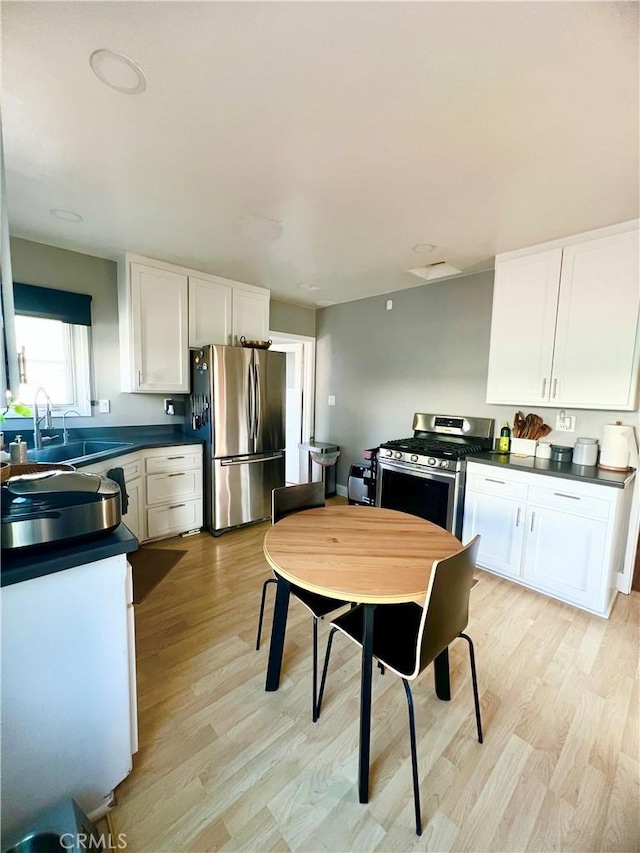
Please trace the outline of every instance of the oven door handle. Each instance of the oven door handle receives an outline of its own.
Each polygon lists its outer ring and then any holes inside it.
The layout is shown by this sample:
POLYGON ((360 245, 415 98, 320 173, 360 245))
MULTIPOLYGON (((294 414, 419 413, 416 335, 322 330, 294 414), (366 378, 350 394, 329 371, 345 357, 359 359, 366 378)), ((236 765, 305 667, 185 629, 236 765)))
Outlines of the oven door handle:
POLYGON ((448 470, 417 465, 412 463, 407 463, 396 461, 378 459, 378 478, 381 471, 387 471, 405 473, 424 479, 443 480, 454 480, 457 472, 448 470))

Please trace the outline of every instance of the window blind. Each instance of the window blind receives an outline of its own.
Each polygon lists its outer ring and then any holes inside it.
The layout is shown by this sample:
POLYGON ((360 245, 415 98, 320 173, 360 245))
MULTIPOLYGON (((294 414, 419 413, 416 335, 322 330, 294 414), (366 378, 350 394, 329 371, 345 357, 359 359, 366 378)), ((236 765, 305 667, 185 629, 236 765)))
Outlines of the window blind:
POLYGON ((60 320, 65 323, 87 326, 91 326, 91 296, 72 292, 14 282, 13 287, 14 293, 15 313, 28 316, 60 320))

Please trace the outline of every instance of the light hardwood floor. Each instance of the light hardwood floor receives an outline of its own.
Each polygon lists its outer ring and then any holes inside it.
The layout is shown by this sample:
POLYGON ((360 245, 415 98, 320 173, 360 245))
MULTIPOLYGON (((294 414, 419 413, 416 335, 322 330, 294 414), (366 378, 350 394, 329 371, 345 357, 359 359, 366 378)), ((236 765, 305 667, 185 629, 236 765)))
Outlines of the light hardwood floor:
POLYGON ((470 633, 476 644, 485 744, 477 744, 466 645, 459 641, 451 649, 452 702, 441 702, 434 696, 432 672, 426 671, 415 684, 424 834, 415 836, 405 695, 400 680, 374 673, 371 795, 369 805, 358 803, 357 772, 359 661, 356 647, 337 636, 320 722, 311 723, 311 618, 301 604, 291 604, 281 686, 276 694, 263 691, 272 611, 269 605, 261 650, 254 649, 260 590, 269 572, 261 550, 267 523, 212 538, 207 533, 152 545, 189 552, 136 610, 140 745, 131 775, 118 787, 113 829, 126 835, 128 853, 215 851, 637 851, 640 837, 639 748, 639 650, 640 594, 619 595, 610 620, 598 618, 482 572, 472 595, 470 633))

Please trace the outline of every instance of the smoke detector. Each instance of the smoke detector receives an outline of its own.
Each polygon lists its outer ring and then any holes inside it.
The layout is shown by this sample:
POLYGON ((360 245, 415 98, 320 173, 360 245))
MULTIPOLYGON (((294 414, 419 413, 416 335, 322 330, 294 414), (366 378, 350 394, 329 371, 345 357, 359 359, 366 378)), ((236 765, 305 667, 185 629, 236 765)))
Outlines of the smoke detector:
POLYGON ((428 281, 434 280, 459 274, 463 271, 443 261, 428 265, 407 270, 410 273, 428 281))

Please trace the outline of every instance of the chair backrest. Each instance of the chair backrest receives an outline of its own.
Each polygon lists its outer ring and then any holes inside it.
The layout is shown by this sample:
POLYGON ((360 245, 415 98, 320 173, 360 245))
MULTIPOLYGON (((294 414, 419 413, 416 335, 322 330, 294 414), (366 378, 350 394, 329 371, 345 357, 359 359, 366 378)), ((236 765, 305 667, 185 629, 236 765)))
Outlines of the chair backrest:
POLYGON ((304 510, 325 506, 324 482, 313 482, 276 488, 272 490, 272 524, 275 524, 287 515, 304 510))
POLYGON ((480 539, 479 534, 459 551, 434 563, 417 639, 415 676, 425 668, 464 630, 468 623, 470 591, 473 585, 473 576, 480 539))

